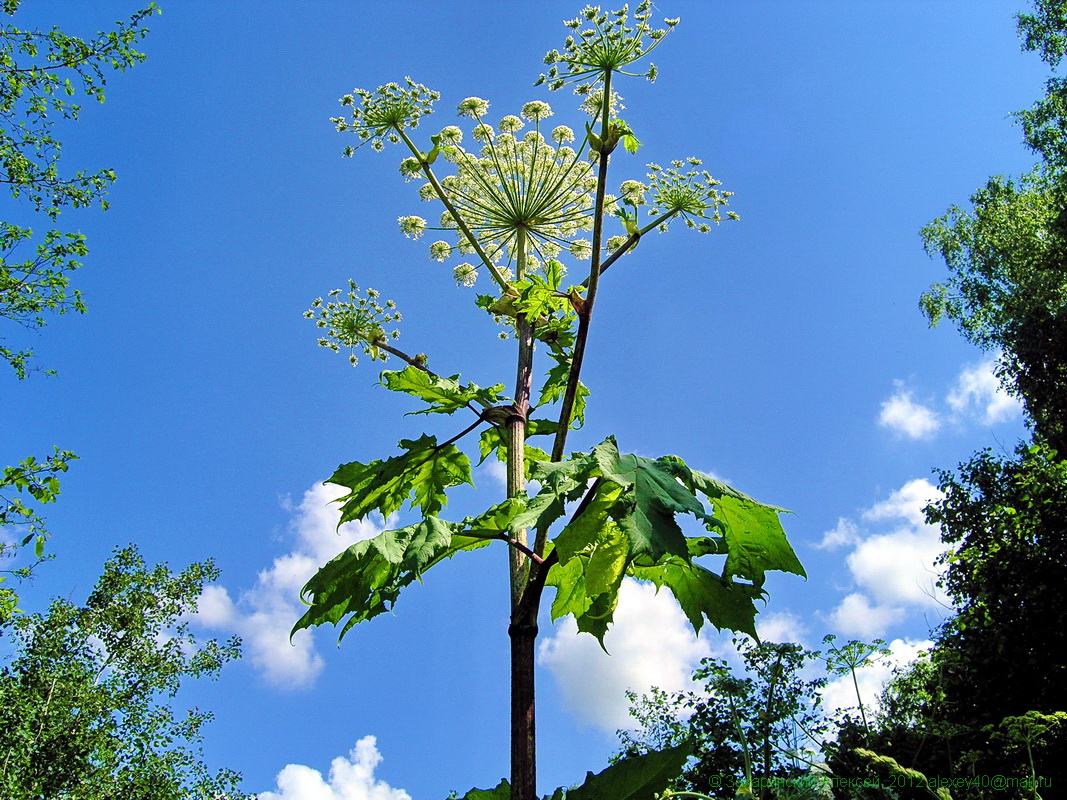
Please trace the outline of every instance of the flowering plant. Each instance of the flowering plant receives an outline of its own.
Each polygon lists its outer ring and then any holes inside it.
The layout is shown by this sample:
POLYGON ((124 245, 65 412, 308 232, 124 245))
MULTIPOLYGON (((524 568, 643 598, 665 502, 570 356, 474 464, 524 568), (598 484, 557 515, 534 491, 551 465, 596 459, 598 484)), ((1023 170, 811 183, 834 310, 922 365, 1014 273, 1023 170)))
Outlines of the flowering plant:
MULTIPOLYGON (((302 591, 309 608, 295 628, 345 621, 341 636, 355 624, 390 609, 402 589, 448 557, 500 541, 507 545, 511 609, 512 698, 511 779, 496 788, 494 796, 533 800, 535 790, 534 657, 539 605, 546 586, 556 588, 552 618, 573 615, 580 630, 604 639, 626 574, 671 590, 696 631, 705 623, 754 635, 755 600, 764 597, 763 582, 768 569, 804 573, 780 526, 778 510, 688 466, 676 455, 653 459, 621 453, 613 436, 585 451, 566 455, 567 434, 583 424, 588 390, 580 380, 600 278, 654 228, 665 232, 675 218, 701 233, 737 215, 724 209, 730 196, 695 158, 648 166, 644 180, 624 179, 616 196, 607 192, 609 164, 619 144, 631 155, 642 145, 617 112, 623 105, 612 84, 659 45, 678 20, 651 28, 651 3, 642 1, 633 12, 588 7, 572 22, 563 50, 548 53, 549 70, 540 80, 554 90, 573 83, 592 122, 579 137, 570 126, 549 124, 553 109, 537 99, 490 125, 488 101, 470 96, 457 104, 458 115, 471 123, 469 147, 459 125, 446 125, 420 149, 411 133, 430 114, 439 94, 411 80, 343 96, 349 115, 332 121, 378 151, 393 143, 408 149, 399 166, 404 180, 420 180, 420 199, 440 205, 438 212, 398 217, 399 231, 415 241, 435 230, 428 252, 433 261, 460 260, 451 273, 460 286, 476 286, 486 274, 493 286, 475 302, 503 325, 501 335, 516 340, 516 382, 510 397, 502 383, 485 388, 431 371, 429 356, 401 351, 384 325, 400 320, 393 304, 351 285, 346 300, 317 301, 308 313, 327 334, 320 342, 332 349, 361 347, 373 359, 396 355, 406 367, 381 373, 384 388, 412 395, 427 404, 422 413, 473 413, 473 422, 444 443, 429 435, 400 442, 401 454, 382 460, 342 464, 328 481, 348 490, 340 500, 342 523, 378 512, 387 517, 408 501, 421 521, 355 544, 323 567, 302 591), (507 466, 507 497, 479 515, 452 522, 441 517, 449 488, 472 481, 471 460, 458 444, 477 430, 480 458, 499 457, 507 466), (546 380, 534 402, 533 367, 538 348, 551 359, 546 380), (692 516, 705 532, 687 537, 677 517, 692 516), (528 443, 537 436, 552 438, 550 451, 528 443), (708 556, 720 559, 714 571, 698 561, 708 556), (568 263, 586 277, 569 282, 568 263)), ((587 792, 631 797, 637 780, 652 792, 681 767, 688 753, 684 747, 647 755, 639 768, 611 768, 586 782, 587 792)), ((657 71, 650 63, 641 74, 652 81, 657 71)))

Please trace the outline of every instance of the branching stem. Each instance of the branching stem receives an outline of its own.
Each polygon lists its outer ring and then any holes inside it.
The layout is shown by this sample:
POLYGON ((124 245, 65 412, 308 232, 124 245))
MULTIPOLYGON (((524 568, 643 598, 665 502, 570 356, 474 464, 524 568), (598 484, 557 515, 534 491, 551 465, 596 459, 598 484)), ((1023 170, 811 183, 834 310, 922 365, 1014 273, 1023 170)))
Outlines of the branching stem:
MULTIPOLYGON (((601 269, 600 260, 608 166, 610 155, 605 146, 599 153, 598 183, 596 191, 591 262, 585 301, 578 314, 579 321, 569 373, 551 458, 553 462, 562 460, 577 392, 592 311, 596 299, 601 269)), ((601 120, 601 142, 607 142, 610 120, 609 112, 612 74, 610 68, 604 72, 601 120)))

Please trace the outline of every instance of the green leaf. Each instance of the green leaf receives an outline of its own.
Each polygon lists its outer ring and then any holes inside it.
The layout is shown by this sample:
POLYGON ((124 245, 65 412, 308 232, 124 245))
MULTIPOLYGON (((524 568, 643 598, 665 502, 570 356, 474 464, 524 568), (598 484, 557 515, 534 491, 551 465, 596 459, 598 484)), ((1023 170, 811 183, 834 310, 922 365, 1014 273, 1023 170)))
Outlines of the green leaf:
POLYGON ((399 371, 382 371, 380 378, 382 385, 390 390, 405 393, 420 399, 429 404, 429 408, 409 413, 416 414, 443 413, 452 414, 459 409, 476 404, 486 409, 495 405, 504 389, 503 383, 483 389, 474 384, 460 385, 458 374, 448 378, 439 377, 410 365, 399 371))
POLYGON ((672 558, 660 564, 650 566, 633 564, 629 571, 634 578, 651 581, 658 587, 666 587, 671 590, 695 631, 699 632, 705 619, 719 630, 726 629, 747 634, 756 639, 755 618, 757 611, 754 601, 763 597, 763 591, 754 586, 729 581, 699 565, 672 558))
POLYGON ((424 515, 435 516, 447 502, 446 489, 464 483, 472 484, 469 458, 450 443, 439 447, 434 436, 423 435, 417 440, 402 440, 398 445, 407 451, 404 455, 363 464, 357 461, 341 465, 326 482, 346 487, 351 491, 337 501, 341 503, 341 523, 361 519, 376 510, 385 517, 399 509, 411 495, 411 507, 420 507, 424 515))
POLYGON ((465 518, 462 523, 463 530, 473 536, 494 536, 501 533, 509 533, 514 530, 513 519, 521 512, 525 510, 526 502, 525 497, 513 497, 491 507, 480 515, 465 518))
POLYGON ((466 793, 461 800, 510 800, 511 795, 509 782, 503 778, 498 785, 492 789, 485 790, 473 788, 466 793))
POLYGON ((545 528, 565 513, 567 503, 586 495, 574 517, 551 541, 559 560, 547 575, 547 584, 558 589, 552 607, 553 619, 572 613, 580 630, 592 633, 602 641, 616 605, 619 586, 624 573, 670 588, 696 631, 707 621, 718 627, 755 635, 755 600, 764 597, 761 587, 767 570, 776 569, 804 574, 802 566, 785 538, 778 517, 780 509, 760 503, 721 482, 690 469, 676 456, 654 460, 620 452, 611 436, 587 454, 577 453, 562 462, 536 464, 532 474, 542 488, 512 520, 512 525, 545 528), (680 514, 691 515, 716 535, 685 536, 676 518, 680 514), (728 558, 721 576, 692 561, 709 554, 728 558), (717 516, 712 516, 697 494, 712 498, 717 516), (752 583, 730 580, 736 575, 752 583))
POLYGON ((558 553, 560 562, 565 564, 579 552, 593 544, 604 529, 622 494, 622 487, 609 483, 605 491, 597 491, 591 501, 579 516, 562 530, 554 540, 554 546, 558 553))
POLYGON ((752 581, 759 587, 764 583, 766 570, 780 570, 806 577, 806 572, 786 538, 776 511, 770 507, 757 503, 730 497, 722 497, 716 503, 716 511, 725 523, 725 538, 729 552, 723 576, 737 575, 752 581))
POLYGON ((594 634, 603 648, 603 641, 617 604, 619 588, 626 569, 629 550, 626 538, 613 523, 608 522, 600 533, 597 541, 566 563, 558 562, 551 567, 545 584, 557 588, 551 611, 553 621, 569 614, 575 617, 579 631, 594 634))
POLYGON ((685 744, 624 759, 596 774, 589 772, 584 783, 576 789, 569 790, 566 795, 567 800, 655 800, 657 794, 667 788, 669 782, 680 775, 692 750, 692 744, 685 744))
POLYGON ((349 617, 339 635, 340 640, 355 623, 372 618, 390 609, 395 602, 401 589, 420 578, 425 570, 463 550, 471 550, 488 545, 490 540, 465 536, 460 533, 461 526, 435 517, 429 517, 416 524, 396 530, 386 531, 373 538, 352 545, 321 568, 302 589, 301 596, 310 607, 294 626, 293 631, 328 623, 336 625, 344 618, 349 617))
POLYGON ((648 554, 655 561, 668 554, 688 559, 688 549, 683 532, 673 517, 678 513, 688 513, 706 521, 710 518, 700 501, 675 479, 673 474, 656 461, 633 455, 620 455, 613 436, 593 448, 593 453, 603 477, 625 488, 630 502, 629 513, 615 518, 630 537, 634 555, 648 554))
MULTIPOLYGON (((541 389, 538 406, 549 404, 561 400, 565 394, 570 370, 571 356, 550 352, 549 354, 558 362, 546 373, 546 380, 541 389)), ((584 423, 584 417, 586 402, 589 392, 588 388, 579 381, 575 394, 571 424, 572 428, 580 428, 584 423)))
POLYGON ((784 509, 762 503, 720 481, 690 468, 677 456, 667 456, 657 461, 692 491, 701 493, 713 501, 716 517, 709 528, 717 528, 723 535, 728 552, 724 576, 739 575, 761 586, 767 570, 780 570, 806 577, 806 572, 788 541, 778 516, 784 509))

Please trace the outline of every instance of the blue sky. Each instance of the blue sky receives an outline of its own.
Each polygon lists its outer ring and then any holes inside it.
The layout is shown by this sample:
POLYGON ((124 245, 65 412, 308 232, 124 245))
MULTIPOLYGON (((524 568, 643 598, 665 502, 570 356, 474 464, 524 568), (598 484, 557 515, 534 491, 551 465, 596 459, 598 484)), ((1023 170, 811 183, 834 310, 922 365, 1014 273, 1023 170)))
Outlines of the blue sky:
MULTIPOLYGON (((339 649, 329 629, 287 644, 297 588, 313 565, 374 528, 334 531, 322 482, 340 462, 387 456, 398 439, 452 428, 402 414, 413 406, 375 386, 378 365, 364 359, 357 369, 315 345, 316 331, 301 315, 314 298, 353 279, 396 300, 404 315, 401 344, 482 385, 512 381, 512 349, 441 265, 396 231, 396 217, 425 210, 397 170, 399 150, 340 158, 349 138, 332 129, 341 94, 409 76, 443 93, 423 137, 456 120, 451 108, 471 94, 490 100, 491 116, 515 113, 527 99, 547 99, 561 122, 582 128, 574 96, 532 87, 546 50, 560 45, 579 3, 164 2, 143 45, 149 61, 110 80, 108 99, 59 131, 67 167, 111 167, 119 174, 108 211, 66 212, 60 222, 87 234, 91 253, 76 279, 91 311, 54 320, 38 337, 4 330, 11 344, 30 341, 58 377, 4 378, 0 463, 61 446, 80 454, 50 515, 55 559, 29 591, 31 606, 54 594, 83 598, 112 548, 135 541, 147 558, 178 565, 211 556, 224 571, 198 622, 207 634, 244 636, 246 657, 213 685, 191 686, 184 700, 216 711, 204 750, 210 763, 243 771, 248 791, 305 792, 340 756, 331 793, 383 780, 374 796, 432 798, 494 783, 507 772, 506 580, 503 549, 488 548, 439 568, 401 597, 394 614, 353 629, 339 649)), ((646 240, 603 284, 584 379, 593 391, 587 426, 570 443, 580 449, 615 433, 622 449, 650 456, 674 453, 764 501, 792 509, 785 526, 810 578, 772 577, 763 633, 816 645, 825 633, 897 639, 900 654, 912 652, 946 613, 929 587, 938 539, 918 515, 937 467, 949 468, 982 446, 1009 450, 1025 430, 1011 401, 997 394, 986 357, 948 328, 928 330, 917 297, 945 268, 924 254, 917 231, 997 173, 1018 174, 1032 163, 1009 116, 1041 95, 1042 66, 1019 51, 1012 18, 1022 1, 777 2, 663 1, 660 12, 683 20, 656 54, 660 80, 622 85, 626 118, 645 145, 637 157, 614 158, 612 181, 644 177, 643 163, 695 155, 735 195, 730 204, 743 218, 702 237, 681 228, 646 240)), ((686 634, 669 599, 629 585, 604 657, 593 640, 544 621, 539 686, 540 783, 544 792, 603 767, 614 745, 624 686, 676 688, 701 655, 726 652, 721 636, 686 634)), ((25 2, 14 23, 88 33, 134 10, 127 3, 25 2)), ((499 500, 502 485, 488 467, 448 507, 456 518, 499 500)))

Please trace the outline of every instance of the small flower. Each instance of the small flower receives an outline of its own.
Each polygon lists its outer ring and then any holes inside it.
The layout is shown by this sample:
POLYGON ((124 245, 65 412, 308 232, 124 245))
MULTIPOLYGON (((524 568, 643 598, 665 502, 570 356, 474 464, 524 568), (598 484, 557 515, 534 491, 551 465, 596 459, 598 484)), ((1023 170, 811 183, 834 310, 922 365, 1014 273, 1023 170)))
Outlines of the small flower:
POLYGON ((413 239, 418 239, 424 232, 427 226, 426 220, 420 217, 414 216, 403 216, 398 218, 399 230, 406 236, 413 239))
POLYGON ((498 129, 504 133, 515 133, 523 128, 524 124, 519 117, 512 115, 507 115, 499 122, 498 129))
MULTIPOLYGON (((656 164, 649 164, 649 190, 652 195, 654 208, 649 211, 650 215, 662 215, 663 219, 660 229, 664 231, 672 216, 680 216, 690 228, 706 233, 711 229, 708 221, 718 223, 723 219, 719 209, 726 205, 733 193, 719 191, 720 181, 716 180, 705 170, 692 169, 682 172, 686 166, 697 166, 701 163, 697 159, 673 160, 670 167, 665 169, 656 164)), ((727 211, 727 219, 738 219, 737 215, 727 211)))
POLYGON ((521 111, 521 116, 528 121, 538 122, 554 114, 549 104, 542 101, 530 101, 525 104, 521 111))
MULTIPOLYGON (((582 93, 585 95, 583 102, 579 105, 580 110, 592 117, 599 117, 602 113, 603 92, 602 87, 582 93)), ((616 92, 613 89, 610 94, 609 107, 609 116, 615 117, 620 110, 625 110, 626 106, 622 102, 621 96, 616 92)))
POLYGON ((440 139, 443 144, 450 145, 457 145, 461 143, 463 134, 461 129, 459 127, 450 125, 445 127, 440 133, 440 139))
POLYGON ((591 257, 592 249, 591 243, 588 240, 580 239, 570 243, 570 251, 572 256, 578 260, 586 260, 591 257))
POLYGON ((572 32, 565 40, 563 50, 551 50, 543 61, 550 66, 547 73, 541 75, 537 83, 547 83, 551 89, 556 90, 568 84, 579 82, 586 87, 602 80, 605 74, 611 72, 630 75, 639 74, 653 81, 658 73, 652 64, 642 73, 627 72, 626 68, 651 52, 678 23, 678 19, 664 19, 664 28, 653 29, 649 22, 652 15, 652 4, 650 0, 642 0, 635 9, 631 23, 627 6, 610 14, 601 11, 600 6, 587 6, 578 18, 563 22, 572 32))
POLYGON ((475 97, 468 97, 459 104, 457 111, 459 116, 466 116, 475 119, 485 116, 489 108, 489 103, 481 98, 475 97))
POLYGON ((627 241, 628 237, 619 235, 621 236, 614 236, 607 239, 606 248, 609 253, 618 249, 627 241))
POLYGON ((399 167, 399 170, 406 180, 410 180, 420 175, 422 170, 422 166, 419 160, 413 157, 404 158, 399 167))
POLYGON ((435 260, 442 262, 450 256, 452 249, 451 245, 445 241, 437 241, 430 245, 430 257, 435 260))
POLYGON ((561 125, 554 128, 551 135, 553 141, 560 145, 567 144, 574 141, 575 137, 573 130, 566 126, 561 125))
POLYGON ((478 142, 487 143, 491 143, 495 135, 495 132, 491 126, 480 122, 475 128, 472 133, 473 138, 478 142))
POLYGON ((459 286, 473 287, 477 281, 478 271, 472 264, 467 263, 463 263, 456 266, 453 270, 453 276, 459 286))
POLYGON ((628 180, 621 183, 620 192, 624 201, 633 205, 640 205, 644 203, 647 187, 639 182, 634 180, 628 180))
MULTIPOLYGON (((343 346, 349 350, 349 361, 354 366, 358 362, 354 350, 358 347, 373 360, 384 360, 388 357, 382 349, 388 339, 396 339, 400 335, 398 330, 387 331, 384 326, 402 319, 393 301, 379 302, 380 293, 370 288, 361 296, 359 287, 350 280, 346 299, 331 300, 324 305, 321 298, 317 298, 310 309, 304 313, 304 317, 315 321, 316 327, 325 331, 325 335, 317 339, 319 345, 337 353, 343 346)), ((337 298, 341 293, 340 289, 330 291, 328 297, 337 298)))

